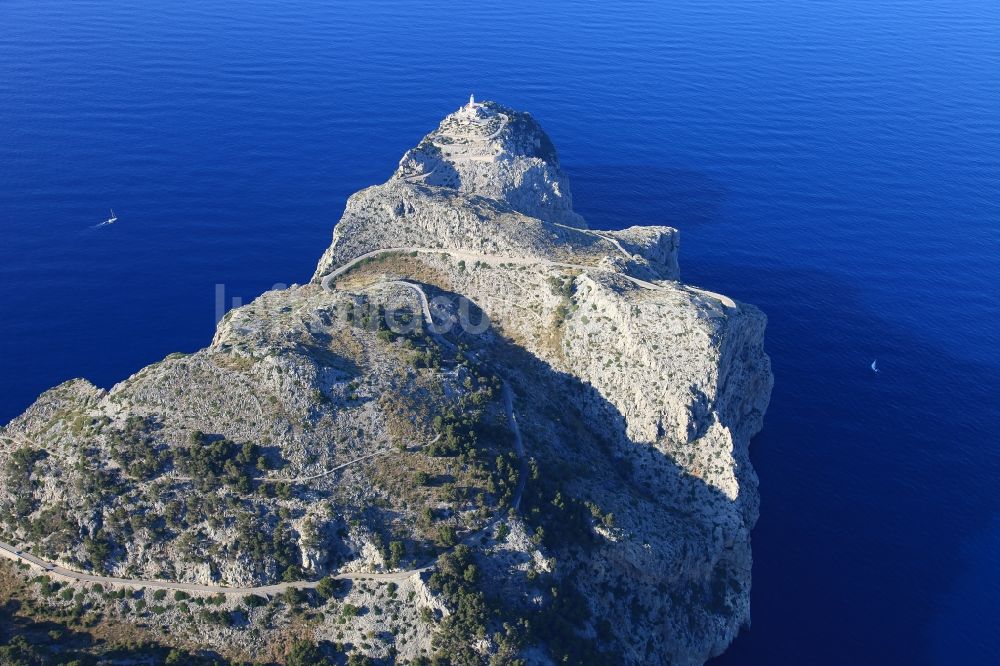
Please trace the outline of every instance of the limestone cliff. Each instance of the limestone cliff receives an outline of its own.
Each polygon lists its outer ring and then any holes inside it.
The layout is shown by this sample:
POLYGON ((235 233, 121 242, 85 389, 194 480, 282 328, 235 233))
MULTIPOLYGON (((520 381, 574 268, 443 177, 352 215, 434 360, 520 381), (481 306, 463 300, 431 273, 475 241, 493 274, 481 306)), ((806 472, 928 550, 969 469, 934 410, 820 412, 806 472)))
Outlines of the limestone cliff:
MULTIPOLYGON (((388 182, 353 194, 310 283, 269 293, 226 316, 209 348, 166 358, 106 392, 79 380, 53 389, 0 432, 5 540, 74 569, 127 578, 185 581, 200 586, 258 586, 288 580, 308 588, 324 575, 353 579, 351 572, 396 572, 404 596, 355 585, 339 599, 345 608, 384 603, 394 610, 317 623, 315 639, 346 641, 372 656, 411 659, 436 651, 459 660, 602 663, 700 663, 722 651, 749 619, 750 533, 758 512, 757 480, 748 458, 749 439, 761 429, 773 379, 763 344, 765 316, 753 306, 679 283, 677 231, 666 226, 595 232, 573 210, 569 184, 551 141, 532 116, 491 103, 469 103, 407 153, 388 182)), ((256 653, 253 642, 222 629, 203 633, 198 640, 256 653)))

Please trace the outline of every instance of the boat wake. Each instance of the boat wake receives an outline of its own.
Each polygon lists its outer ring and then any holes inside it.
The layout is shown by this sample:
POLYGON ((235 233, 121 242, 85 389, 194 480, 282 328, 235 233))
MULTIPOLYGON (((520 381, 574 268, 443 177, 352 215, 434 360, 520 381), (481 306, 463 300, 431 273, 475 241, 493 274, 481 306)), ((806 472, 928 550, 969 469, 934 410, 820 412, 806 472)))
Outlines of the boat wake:
POLYGON ((118 219, 112 208, 110 211, 110 217, 105 221, 91 227, 91 229, 96 229, 104 227, 109 226, 115 223, 118 219))

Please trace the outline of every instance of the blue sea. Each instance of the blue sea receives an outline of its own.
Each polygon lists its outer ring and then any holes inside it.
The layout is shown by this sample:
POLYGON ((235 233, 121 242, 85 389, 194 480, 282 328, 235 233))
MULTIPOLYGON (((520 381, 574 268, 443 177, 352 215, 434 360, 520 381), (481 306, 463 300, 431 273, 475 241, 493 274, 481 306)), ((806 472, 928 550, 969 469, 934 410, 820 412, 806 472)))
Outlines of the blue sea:
POLYGON ((535 114, 552 137, 573 183, 577 209, 597 228, 664 223, 681 229, 684 280, 757 304, 769 315, 767 344, 777 378, 765 429, 751 446, 761 483, 762 513, 754 535, 753 621, 718 664, 994 664, 1000 662, 1000 185, 1000 4, 995 0, 645 0, 553 2, 483 0, 469 3, 174 0, 3 0, 0 17, 0 421, 15 417, 48 387, 78 375, 106 387, 171 352, 196 350, 211 339, 218 309, 278 285, 308 280, 350 193, 388 178, 402 153, 473 93, 535 114), (94 229, 114 208, 118 224, 94 229))

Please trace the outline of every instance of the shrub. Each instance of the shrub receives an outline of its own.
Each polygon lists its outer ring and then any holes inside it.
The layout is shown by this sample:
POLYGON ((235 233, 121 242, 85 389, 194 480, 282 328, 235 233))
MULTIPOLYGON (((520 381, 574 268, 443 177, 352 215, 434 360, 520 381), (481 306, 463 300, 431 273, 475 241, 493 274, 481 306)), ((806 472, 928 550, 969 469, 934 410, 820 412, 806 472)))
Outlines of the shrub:
POLYGON ((330 666, 330 661, 320 653, 319 649, 316 644, 306 640, 296 640, 293 643, 290 651, 286 659, 287 666, 330 666))
POLYGON ((177 666, 189 663, 189 658, 187 654, 175 648, 170 650, 166 657, 165 662, 166 666, 177 666))
POLYGON ((261 607, 267 604, 267 599, 261 596, 253 594, 250 594, 243 598, 243 604, 248 608, 254 608, 261 607))
POLYGON ((457 544, 457 536, 454 527, 448 525, 440 527, 438 531, 438 543, 445 547, 451 547, 457 544))
POLYGON ((500 523, 498 524, 495 536, 496 541, 501 542, 505 540, 509 533, 509 526, 505 523, 500 523))
POLYGON ((328 575, 319 582, 316 588, 316 592, 322 599, 327 600, 333 597, 340 588, 341 584, 339 580, 328 575))
POLYGON ((207 623, 222 626, 230 626, 232 622, 232 618, 228 612, 217 610, 206 609, 201 611, 200 616, 201 620, 207 623))
POLYGON ((42 655, 22 636, 13 636, 7 645, 0 647, 0 664, 9 664, 13 666, 27 666, 42 663, 42 655))
POLYGON ((389 555, 388 564, 390 568, 397 568, 401 560, 405 555, 405 546, 402 541, 395 540, 389 543, 389 555))
POLYGON ((179 470, 191 477, 202 491, 216 488, 220 477, 228 485, 243 493, 249 492, 252 488, 251 475, 257 471, 256 466, 260 457, 259 446, 253 443, 245 443, 241 445, 224 438, 209 443, 205 435, 197 431, 191 435, 188 447, 177 448, 176 460, 179 470))
POLYGON ((303 591, 298 588, 290 587, 285 590, 284 599, 289 606, 297 606, 305 601, 305 595, 303 591))
POLYGON ((358 652, 351 652, 345 664, 348 666, 373 666, 374 663, 370 657, 358 652))
POLYGON ((470 646, 470 637, 481 638, 486 636, 490 611, 486 603, 484 594, 471 582, 477 578, 477 572, 472 560, 472 550, 461 544, 451 552, 438 557, 438 570, 429 578, 428 585, 432 591, 441 594, 452 611, 443 621, 435 642, 439 649, 439 656, 447 656, 452 663, 476 663, 479 659, 470 646))

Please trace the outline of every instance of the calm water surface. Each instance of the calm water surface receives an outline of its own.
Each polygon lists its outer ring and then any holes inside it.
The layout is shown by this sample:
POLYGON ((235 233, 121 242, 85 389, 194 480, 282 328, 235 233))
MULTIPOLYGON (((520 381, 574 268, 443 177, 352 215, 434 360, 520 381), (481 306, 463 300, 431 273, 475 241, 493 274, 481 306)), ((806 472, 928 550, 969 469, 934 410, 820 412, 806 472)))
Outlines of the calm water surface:
POLYGON ((1000 494, 998 490, 1000 207, 1000 5, 996 1, 714 0, 537 3, 515 0, 436 7, 424 2, 193 2, 4 0, 0 12, 0 421, 15 417, 41 390, 78 375, 107 386, 173 351, 191 351, 207 344, 214 328, 217 283, 225 283, 226 297, 248 300, 274 284, 307 281, 350 192, 388 178, 401 154, 472 93, 533 112, 552 135, 574 184, 577 207, 596 228, 662 222, 681 228, 684 279, 759 305, 770 315, 767 345, 778 378, 765 430, 752 447, 762 486, 762 515, 754 537, 753 622, 720 664, 995 663, 1000 659, 1000 494), (121 220, 115 227, 93 230, 112 206, 121 220), (867 368, 876 356, 884 370, 877 378, 867 368))

